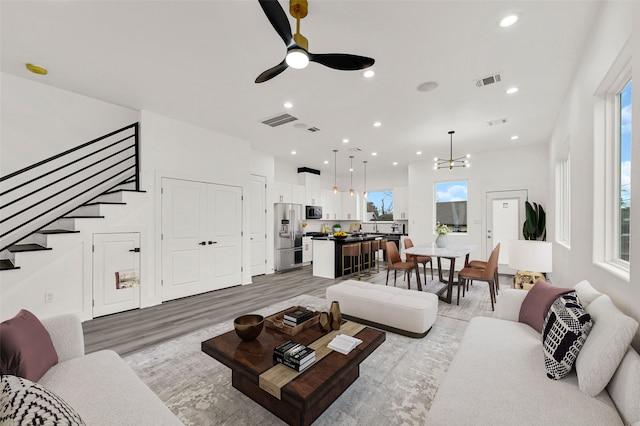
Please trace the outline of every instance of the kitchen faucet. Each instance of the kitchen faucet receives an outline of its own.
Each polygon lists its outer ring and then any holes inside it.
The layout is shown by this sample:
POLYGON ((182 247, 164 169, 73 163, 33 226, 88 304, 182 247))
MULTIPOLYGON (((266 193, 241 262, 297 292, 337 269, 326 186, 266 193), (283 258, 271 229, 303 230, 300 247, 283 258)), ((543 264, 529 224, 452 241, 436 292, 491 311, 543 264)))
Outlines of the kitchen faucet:
POLYGON ((377 233, 378 231, 378 221, 377 223, 378 218, 375 212, 372 213, 372 217, 374 220, 374 228, 373 232, 377 233))

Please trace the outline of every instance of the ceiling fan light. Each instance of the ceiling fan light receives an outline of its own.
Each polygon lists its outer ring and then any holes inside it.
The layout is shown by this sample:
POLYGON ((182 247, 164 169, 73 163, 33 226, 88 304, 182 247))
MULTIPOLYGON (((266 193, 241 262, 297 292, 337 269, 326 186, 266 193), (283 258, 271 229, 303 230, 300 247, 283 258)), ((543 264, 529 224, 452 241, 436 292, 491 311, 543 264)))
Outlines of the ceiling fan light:
POLYGON ((301 49, 291 49, 286 56, 286 62, 289 67, 296 69, 302 69, 307 67, 309 63, 309 59, 305 51, 301 49))

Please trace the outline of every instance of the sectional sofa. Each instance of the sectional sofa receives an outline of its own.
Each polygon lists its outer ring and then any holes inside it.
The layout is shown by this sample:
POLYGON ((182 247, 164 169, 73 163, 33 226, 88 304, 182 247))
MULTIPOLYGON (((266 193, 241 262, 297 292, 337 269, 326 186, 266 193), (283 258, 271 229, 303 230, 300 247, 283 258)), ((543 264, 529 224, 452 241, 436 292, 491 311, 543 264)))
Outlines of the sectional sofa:
POLYGON ((547 378, 541 334, 529 325, 519 321, 521 307, 528 293, 522 290, 509 289, 501 291, 496 307, 497 318, 476 317, 470 321, 456 355, 437 392, 427 416, 426 425, 567 425, 640 425, 640 355, 629 345, 639 324, 618 310, 607 296, 598 292, 585 280, 573 288, 592 320, 593 324, 569 374, 558 380, 547 378))

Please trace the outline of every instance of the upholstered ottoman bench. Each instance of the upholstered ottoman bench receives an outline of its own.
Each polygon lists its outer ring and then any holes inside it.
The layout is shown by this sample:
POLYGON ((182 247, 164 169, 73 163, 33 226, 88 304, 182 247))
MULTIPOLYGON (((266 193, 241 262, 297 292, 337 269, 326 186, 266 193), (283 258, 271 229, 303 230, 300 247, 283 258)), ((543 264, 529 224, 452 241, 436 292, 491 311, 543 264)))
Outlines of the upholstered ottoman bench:
POLYGON ((326 299, 329 304, 333 301, 338 301, 344 318, 410 337, 420 338, 426 335, 436 320, 438 305, 438 298, 435 294, 416 291, 352 280, 348 280, 331 286, 326 289, 326 299))

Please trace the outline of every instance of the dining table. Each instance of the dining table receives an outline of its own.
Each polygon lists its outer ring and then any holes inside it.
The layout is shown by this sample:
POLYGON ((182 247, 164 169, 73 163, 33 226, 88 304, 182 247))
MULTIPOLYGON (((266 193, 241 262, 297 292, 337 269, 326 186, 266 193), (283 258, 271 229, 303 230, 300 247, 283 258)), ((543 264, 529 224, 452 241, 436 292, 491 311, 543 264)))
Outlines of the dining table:
MULTIPOLYGON (((438 290, 437 294, 439 298, 447 303, 451 303, 453 292, 453 285, 458 283, 454 279, 456 258, 464 257, 465 261, 465 267, 469 262, 469 254, 477 248, 477 244, 465 243, 455 243, 449 242, 446 247, 439 247, 434 243, 424 245, 420 245, 405 249, 403 253, 414 255, 414 260, 419 256, 428 256, 437 258, 438 274, 439 281, 448 285, 438 290), (443 277, 441 262, 443 258, 450 261, 449 273, 447 277, 443 277), (442 295, 446 292, 446 295, 442 295)), ((419 289, 422 288, 420 279, 419 266, 415 261, 416 275, 419 289)))

